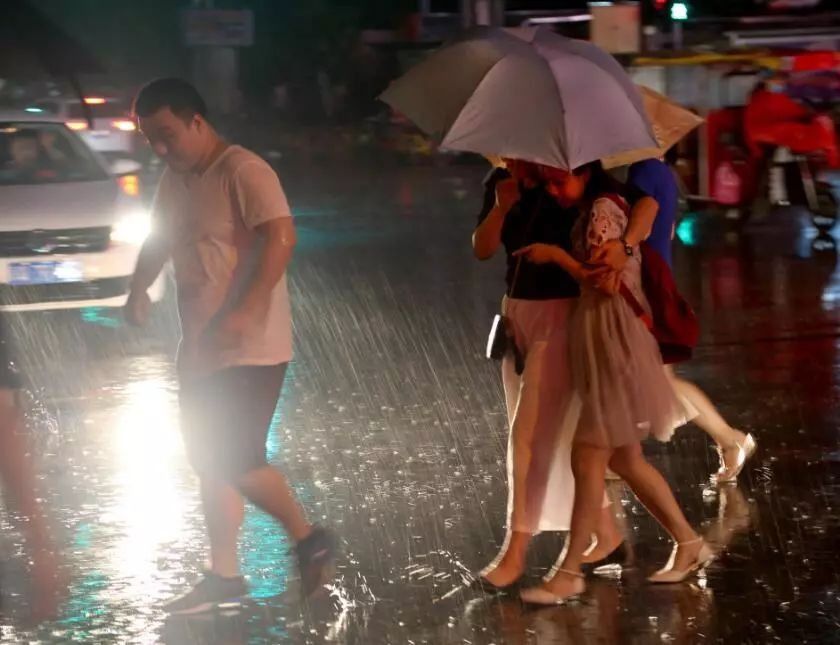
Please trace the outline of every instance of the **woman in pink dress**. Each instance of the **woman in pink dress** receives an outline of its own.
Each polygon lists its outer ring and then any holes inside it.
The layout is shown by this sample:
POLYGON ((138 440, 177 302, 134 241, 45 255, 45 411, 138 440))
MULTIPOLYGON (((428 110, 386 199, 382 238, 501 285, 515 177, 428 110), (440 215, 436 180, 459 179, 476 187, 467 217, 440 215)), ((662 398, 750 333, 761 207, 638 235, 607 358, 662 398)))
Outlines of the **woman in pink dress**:
POLYGON ((631 259, 620 274, 596 288, 591 285, 590 255, 608 240, 623 239, 630 209, 621 194, 622 187, 607 176, 598 162, 569 173, 553 172, 549 190, 561 204, 578 206, 583 214, 572 231, 572 252, 548 244, 533 244, 515 252, 534 264, 557 264, 581 282, 581 294, 569 319, 569 360, 573 391, 581 403, 581 416, 574 436, 571 461, 576 485, 571 532, 565 555, 544 585, 521 592, 524 601, 539 604, 558 604, 585 591, 582 565, 598 520, 604 493, 604 478, 607 466, 621 476, 676 542, 669 564, 649 578, 652 583, 679 582, 706 565, 713 558, 710 548, 688 523, 663 476, 643 457, 641 441, 651 436, 661 441, 669 441, 674 429, 685 422, 686 408, 664 372, 659 349, 639 308, 650 311, 641 286, 641 260, 638 248, 627 247, 631 259))

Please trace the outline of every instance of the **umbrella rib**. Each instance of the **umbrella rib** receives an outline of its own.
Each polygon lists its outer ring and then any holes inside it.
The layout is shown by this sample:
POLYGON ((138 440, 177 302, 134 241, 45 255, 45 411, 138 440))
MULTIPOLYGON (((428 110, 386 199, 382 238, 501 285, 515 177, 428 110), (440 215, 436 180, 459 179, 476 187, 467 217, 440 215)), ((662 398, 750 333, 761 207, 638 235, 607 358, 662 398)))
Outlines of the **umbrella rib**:
MULTIPOLYGON (((643 106, 643 99, 637 87, 633 86, 633 90, 638 93, 640 107, 633 101, 633 106, 636 112, 645 124, 652 143, 656 146, 657 140, 652 130, 649 119, 643 106)), ((580 53, 569 50, 568 55, 591 64, 601 72, 611 77, 613 76, 612 72, 598 61, 591 59, 580 53)), ((589 161, 597 160, 596 158, 589 161)), ((565 119, 563 123, 565 127, 565 119)), ((585 162, 583 165, 590 162, 585 162)), ((559 94, 559 86, 558 91, 559 94)))
MULTIPOLYGON (((481 75, 481 79, 475 84, 473 90, 464 102, 459 111, 459 115, 470 101, 471 101, 479 87, 484 83, 487 78, 491 73, 507 56, 507 54, 500 57, 489 66, 485 72, 481 75)), ((445 147, 448 140, 449 135, 458 121, 457 115, 456 118, 451 120, 449 127, 441 137, 439 144, 441 147, 445 147)))
MULTIPOLYGON (((568 144, 569 138, 565 116, 565 104, 559 84, 555 82, 553 85, 557 96, 558 104, 562 117, 560 120, 560 127, 562 130, 560 133, 560 141, 568 144)), ((547 59, 541 56, 543 63, 547 69, 550 76, 554 79, 554 75, 547 59)), ((566 163, 572 171, 570 159, 566 158, 566 163)))
MULTIPOLYGON (((606 74, 612 77, 612 73, 597 61, 587 58, 579 53, 571 52, 570 55, 587 62, 593 65, 606 74)), ((643 101, 640 92, 638 95, 638 102, 634 102, 634 106, 639 114, 646 119, 646 116, 643 105, 643 101), (635 104, 638 103, 638 106, 635 104)), ((632 90, 638 93, 638 89, 633 86, 632 90)))

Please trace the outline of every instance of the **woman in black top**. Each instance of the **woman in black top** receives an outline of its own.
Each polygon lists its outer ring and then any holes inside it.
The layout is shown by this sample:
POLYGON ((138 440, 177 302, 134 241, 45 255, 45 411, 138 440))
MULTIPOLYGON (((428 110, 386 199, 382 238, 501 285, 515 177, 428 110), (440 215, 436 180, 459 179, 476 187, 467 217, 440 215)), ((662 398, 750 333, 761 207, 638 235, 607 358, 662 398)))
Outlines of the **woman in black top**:
MULTIPOLYGON (((588 277, 583 275, 572 276, 556 265, 539 265, 518 260, 513 254, 517 249, 538 242, 571 249, 571 231, 579 212, 577 208, 564 208, 544 189, 540 167, 511 159, 505 168, 496 168, 486 180, 485 202, 473 238, 474 253, 479 260, 489 259, 503 246, 507 257, 506 293, 502 306, 508 333, 525 364, 518 365, 513 351, 502 360, 502 372, 510 430, 508 449, 508 534, 499 555, 481 572, 480 579, 486 586, 499 589, 513 585, 524 572, 526 551, 532 536, 542 531, 569 531, 574 497, 574 481, 570 463, 571 445, 578 413, 573 409, 567 361, 567 320, 573 304, 580 294, 578 282, 588 277)), ((596 561, 612 551, 622 540, 607 504, 590 559, 596 561)))

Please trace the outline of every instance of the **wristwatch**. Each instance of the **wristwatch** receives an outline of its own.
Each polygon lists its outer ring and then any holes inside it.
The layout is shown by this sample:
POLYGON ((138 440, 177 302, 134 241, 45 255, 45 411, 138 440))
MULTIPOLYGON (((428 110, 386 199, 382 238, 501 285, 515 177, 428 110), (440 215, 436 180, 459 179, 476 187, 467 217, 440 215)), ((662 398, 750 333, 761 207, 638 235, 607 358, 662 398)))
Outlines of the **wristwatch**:
POLYGON ((622 237, 618 240, 623 244, 625 253, 628 257, 632 257, 634 254, 633 246, 627 243, 626 238, 622 237))

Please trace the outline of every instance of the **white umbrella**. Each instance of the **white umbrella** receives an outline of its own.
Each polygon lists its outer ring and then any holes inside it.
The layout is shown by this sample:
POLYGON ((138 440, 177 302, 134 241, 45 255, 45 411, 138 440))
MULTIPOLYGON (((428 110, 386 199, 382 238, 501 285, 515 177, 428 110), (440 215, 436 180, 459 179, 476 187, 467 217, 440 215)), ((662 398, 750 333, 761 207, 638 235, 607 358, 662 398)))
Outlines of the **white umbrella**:
POLYGON ((638 89, 615 59, 593 44, 560 36, 544 29, 500 29, 476 28, 452 44, 439 49, 396 81, 380 97, 437 141, 441 148, 514 158, 572 170, 586 163, 623 152, 656 146, 638 89))

